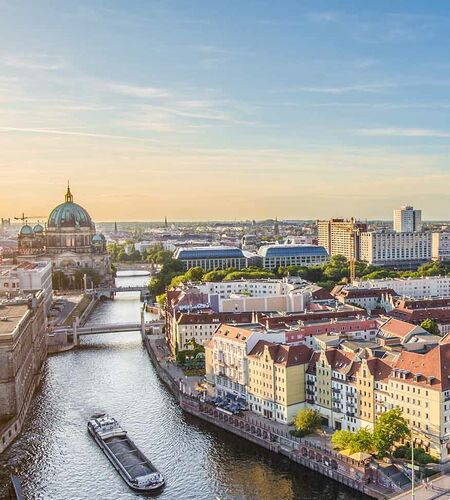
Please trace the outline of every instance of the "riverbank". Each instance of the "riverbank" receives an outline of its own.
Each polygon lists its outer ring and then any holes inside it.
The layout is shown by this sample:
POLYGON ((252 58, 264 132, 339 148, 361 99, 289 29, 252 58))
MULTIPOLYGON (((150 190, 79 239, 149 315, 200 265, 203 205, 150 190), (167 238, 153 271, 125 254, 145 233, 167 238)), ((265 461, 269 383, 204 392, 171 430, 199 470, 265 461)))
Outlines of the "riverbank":
POLYGON ((312 439, 298 439, 290 435, 285 427, 248 411, 242 416, 226 415, 217 408, 195 395, 195 387, 199 381, 199 377, 174 377, 175 366, 169 367, 164 346, 164 336, 154 336, 150 333, 142 336, 144 344, 151 360, 158 375, 176 397, 181 408, 186 412, 211 424, 223 429, 275 453, 283 455, 294 462, 315 471, 370 497, 380 499, 388 498, 391 494, 396 485, 391 485, 386 478, 382 477, 377 467, 365 462, 359 462, 338 453, 312 439))

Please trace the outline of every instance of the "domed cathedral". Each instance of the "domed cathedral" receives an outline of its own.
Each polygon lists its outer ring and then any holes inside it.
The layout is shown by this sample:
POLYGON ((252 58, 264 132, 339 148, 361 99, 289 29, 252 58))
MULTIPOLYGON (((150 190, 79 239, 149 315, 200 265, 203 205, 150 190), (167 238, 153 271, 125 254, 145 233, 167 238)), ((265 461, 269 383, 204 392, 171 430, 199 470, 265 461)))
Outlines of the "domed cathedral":
POLYGON ((18 238, 18 246, 19 260, 29 260, 32 255, 34 260, 52 260, 54 272, 61 271, 70 278, 77 270, 88 269, 95 271, 102 281, 108 281, 111 277, 111 266, 110 257, 106 249, 106 241, 104 235, 96 233, 95 225, 87 211, 73 201, 73 196, 68 184, 64 202, 54 208, 50 214, 45 229, 40 223, 32 227, 26 222, 21 229, 18 238))

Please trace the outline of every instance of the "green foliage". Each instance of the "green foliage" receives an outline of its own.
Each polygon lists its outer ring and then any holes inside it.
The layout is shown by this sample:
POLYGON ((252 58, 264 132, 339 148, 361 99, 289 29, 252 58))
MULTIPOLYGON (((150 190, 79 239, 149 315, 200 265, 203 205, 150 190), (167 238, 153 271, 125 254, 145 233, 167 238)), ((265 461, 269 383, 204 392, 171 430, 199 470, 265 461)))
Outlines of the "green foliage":
POLYGON ((101 280, 100 276, 95 270, 87 268, 83 268, 81 269, 77 269, 74 274, 74 289, 80 289, 84 288, 84 275, 86 275, 88 279, 92 280, 93 287, 97 287, 100 284, 101 280))
POLYGON ((373 434, 366 428, 362 428, 354 433, 351 448, 353 452, 363 452, 370 453, 373 449, 374 445, 374 441, 373 434))
POLYGON ((294 423, 296 430, 303 433, 308 434, 320 428, 322 424, 321 421, 321 416, 319 412, 313 409, 307 408, 308 409, 300 410, 297 414, 294 423))
POLYGON ((157 295, 156 300, 157 303, 162 307, 164 306, 166 299, 167 294, 165 293, 157 295))
POLYGON ((253 270, 250 268, 248 269, 244 269, 239 271, 235 271, 227 274, 223 281, 229 281, 243 279, 241 278, 248 279, 262 279, 273 278, 276 276, 272 272, 259 269, 260 270, 253 270))
POLYGON ((203 346, 196 342, 194 338, 192 338, 184 344, 192 348, 181 350, 176 350, 176 359, 178 364, 184 367, 193 368, 200 368, 204 367, 205 361, 203 356, 197 356, 201 353, 204 354, 205 350, 203 346))
POLYGON ((107 245, 107 250, 111 256, 112 262, 131 262, 129 263, 138 262, 142 262, 142 256, 140 252, 135 250, 133 242, 128 242, 124 244, 113 243, 107 245), (130 246, 128 245, 133 245, 132 251, 128 255, 125 251, 126 246, 130 246))
POLYGON ((408 425, 399 408, 395 408, 380 415, 374 427, 373 439, 374 447, 380 456, 384 456, 390 453, 392 448, 396 442, 398 442, 409 435, 409 430, 408 425))
MULTIPOLYGON (((414 463, 416 464, 425 465, 429 463, 438 463, 437 459, 426 452, 424 448, 418 447, 420 448, 414 448, 414 463)), ((410 446, 399 446, 393 453, 394 458, 402 458, 410 462, 412 461, 412 455, 410 446)))
POLYGON ((335 448, 339 450, 350 449, 351 453, 362 452, 370 453, 373 449, 373 434, 366 428, 362 428, 353 433, 345 430, 339 430, 334 433, 331 440, 335 448))
POLYGON ((61 271, 54 271, 52 275, 52 285, 54 290, 61 290, 68 289, 70 282, 69 278, 61 271))
POLYGON ((214 270, 207 273, 203 275, 202 281, 207 282, 220 282, 231 272, 235 271, 234 267, 229 269, 221 270, 214 270))
POLYGON ((165 292, 167 287, 171 282, 173 278, 180 275, 183 270, 183 266, 181 262, 177 260, 171 258, 163 264, 161 269, 159 273, 153 277, 151 279, 149 283, 149 292, 154 296, 160 295, 165 292))
POLYGON ((420 326, 431 334, 440 336, 442 334, 441 333, 437 324, 436 321, 430 318, 428 318, 423 321, 422 322, 420 326))
POLYGON ((350 449, 352 444, 353 436, 353 432, 346 430, 336 430, 332 436, 331 441, 334 447, 338 450, 350 449))

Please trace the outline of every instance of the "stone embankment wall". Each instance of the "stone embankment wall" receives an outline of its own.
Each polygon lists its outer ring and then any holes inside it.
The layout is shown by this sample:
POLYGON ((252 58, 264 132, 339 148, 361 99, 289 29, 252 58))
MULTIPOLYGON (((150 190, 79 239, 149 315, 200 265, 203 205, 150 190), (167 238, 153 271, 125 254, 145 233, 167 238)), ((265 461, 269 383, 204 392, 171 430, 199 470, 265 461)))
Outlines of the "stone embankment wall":
POLYGON ((307 440, 295 438, 286 432, 246 416, 240 417, 223 413, 212 405, 202 402, 199 398, 180 393, 180 389, 178 384, 167 370, 160 363, 151 341, 151 335, 143 335, 143 340, 151 360, 159 377, 179 400, 180 405, 184 411, 214 425, 226 430, 265 448, 270 451, 284 455, 293 461, 322 474, 371 497, 382 499, 387 496, 368 485, 369 478, 374 476, 367 464, 361 463, 339 454, 330 449, 321 447, 315 443, 307 440))

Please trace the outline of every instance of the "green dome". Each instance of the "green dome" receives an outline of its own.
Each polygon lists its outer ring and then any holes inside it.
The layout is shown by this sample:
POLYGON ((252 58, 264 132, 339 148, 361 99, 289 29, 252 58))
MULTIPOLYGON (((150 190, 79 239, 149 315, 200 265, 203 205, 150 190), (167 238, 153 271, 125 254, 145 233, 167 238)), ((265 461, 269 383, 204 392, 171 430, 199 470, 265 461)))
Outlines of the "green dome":
POLYGON ((57 206, 51 213, 48 220, 48 227, 51 228, 67 227, 72 228, 82 227, 91 228, 94 226, 92 221, 87 211, 79 205, 73 202, 73 198, 69 186, 65 198, 65 202, 57 206))
POLYGON ((21 228, 20 233, 20 235, 23 236, 32 236, 33 234, 33 229, 27 224, 26 224, 21 228))
POLYGON ((100 234, 97 234, 93 236, 92 241, 95 242, 102 242, 103 240, 100 234))
POLYGON ((43 233, 44 229, 42 225, 38 223, 39 224, 37 224, 33 227, 33 231, 35 234, 39 233, 43 233))

